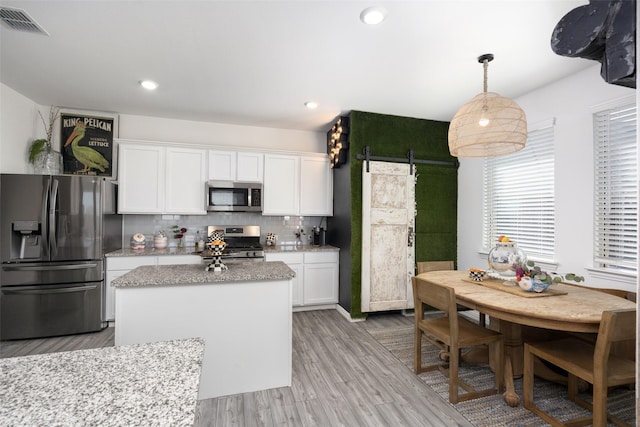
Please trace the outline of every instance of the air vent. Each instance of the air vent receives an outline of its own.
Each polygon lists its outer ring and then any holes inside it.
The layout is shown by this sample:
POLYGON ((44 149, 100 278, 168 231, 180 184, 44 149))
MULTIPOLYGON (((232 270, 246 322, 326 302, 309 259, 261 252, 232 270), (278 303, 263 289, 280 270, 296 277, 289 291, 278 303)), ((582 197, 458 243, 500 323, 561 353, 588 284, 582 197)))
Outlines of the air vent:
POLYGON ((4 6, 0 6, 0 18, 2 22, 10 28, 15 30, 36 33, 45 35, 49 35, 41 26, 26 13, 23 9, 11 8, 4 6))

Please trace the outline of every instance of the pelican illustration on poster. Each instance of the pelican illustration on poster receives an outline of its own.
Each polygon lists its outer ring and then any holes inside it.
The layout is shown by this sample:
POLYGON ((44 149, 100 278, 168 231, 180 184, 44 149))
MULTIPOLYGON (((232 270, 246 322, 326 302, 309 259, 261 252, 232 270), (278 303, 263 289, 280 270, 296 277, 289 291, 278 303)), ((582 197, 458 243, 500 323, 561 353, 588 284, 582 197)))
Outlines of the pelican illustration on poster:
POLYGON ((103 172, 109 167, 109 163, 99 152, 92 148, 87 146, 80 146, 79 143, 85 136, 86 125, 82 122, 78 121, 71 135, 67 139, 64 145, 66 147, 71 144, 72 153, 76 160, 83 164, 84 168, 77 172, 81 173, 85 173, 89 172, 91 168, 97 169, 103 172))
POLYGON ((62 125, 62 149, 64 174, 112 176, 113 120, 93 117, 74 116, 63 116, 62 125))

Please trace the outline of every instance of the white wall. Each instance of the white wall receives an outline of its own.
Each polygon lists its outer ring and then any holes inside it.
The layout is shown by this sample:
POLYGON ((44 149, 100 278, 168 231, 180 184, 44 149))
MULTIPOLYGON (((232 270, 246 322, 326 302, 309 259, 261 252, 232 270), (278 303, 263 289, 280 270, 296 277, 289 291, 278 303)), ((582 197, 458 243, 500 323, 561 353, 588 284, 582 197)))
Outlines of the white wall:
POLYGON ((0 173, 29 173, 34 171, 27 161, 27 154, 29 146, 33 140, 46 135, 37 112, 38 107, 35 103, 4 84, 0 84, 0 173))
MULTIPOLYGON (((626 97, 635 98, 635 90, 605 83, 599 75, 600 65, 595 66, 516 99, 525 112, 530 126, 552 118, 556 119, 555 133, 556 149, 555 165, 556 189, 556 254, 557 272, 562 273, 571 272, 585 276, 587 285, 636 291, 635 279, 604 275, 586 269, 592 267, 593 229, 593 147, 592 114, 597 106, 626 97)), ((487 268, 486 253, 482 251, 482 159, 460 159, 458 211, 458 265, 461 270, 472 267, 487 268)))
MULTIPOLYGON (((316 132, 235 125, 170 119, 123 114, 119 116, 119 137, 125 139, 144 140, 162 142, 188 143, 239 148, 249 148, 326 153, 326 132, 316 132)), ((41 106, 4 84, 0 84, 0 173, 30 173, 34 170, 27 160, 28 147, 34 139, 46 137, 46 131, 38 114, 38 108, 47 120, 50 106, 41 106)), ((59 149, 59 129, 57 125, 54 129, 53 147, 59 149)))
POLYGON ((129 115, 119 115, 119 137, 125 139, 189 143, 240 148, 251 148, 306 152, 326 152, 326 132, 315 132, 235 125, 206 122, 202 122, 129 115))

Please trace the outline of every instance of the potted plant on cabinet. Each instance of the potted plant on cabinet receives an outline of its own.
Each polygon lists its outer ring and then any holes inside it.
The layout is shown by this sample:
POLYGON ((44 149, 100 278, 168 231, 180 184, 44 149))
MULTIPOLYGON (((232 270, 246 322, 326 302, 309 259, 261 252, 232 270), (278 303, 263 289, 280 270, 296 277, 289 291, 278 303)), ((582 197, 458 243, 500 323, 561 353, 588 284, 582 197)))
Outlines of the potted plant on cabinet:
POLYGON ((60 116, 60 111, 57 107, 51 106, 49 113, 49 119, 47 124, 40 110, 37 110, 46 131, 46 138, 37 139, 32 142, 29 148, 28 161, 34 165, 34 172, 40 174, 60 174, 62 171, 62 157, 61 153, 53 149, 52 145, 53 129, 55 122, 60 116))

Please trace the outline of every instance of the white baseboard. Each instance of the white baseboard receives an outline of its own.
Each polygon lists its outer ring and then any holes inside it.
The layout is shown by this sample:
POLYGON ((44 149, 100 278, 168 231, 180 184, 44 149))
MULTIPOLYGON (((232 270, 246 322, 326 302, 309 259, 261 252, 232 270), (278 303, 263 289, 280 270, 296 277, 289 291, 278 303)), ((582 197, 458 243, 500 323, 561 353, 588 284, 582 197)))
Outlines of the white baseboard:
POLYGON ((299 306, 294 306, 292 309, 293 312, 308 311, 316 310, 335 309, 339 305, 335 304, 323 304, 325 305, 321 305, 299 306))
POLYGON ((340 314, 346 319, 350 322, 354 323, 357 322, 361 322, 366 320, 366 318, 355 319, 351 318, 351 316, 349 312, 345 310, 342 306, 338 305, 335 307, 339 314, 340 314))

